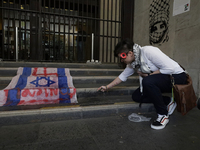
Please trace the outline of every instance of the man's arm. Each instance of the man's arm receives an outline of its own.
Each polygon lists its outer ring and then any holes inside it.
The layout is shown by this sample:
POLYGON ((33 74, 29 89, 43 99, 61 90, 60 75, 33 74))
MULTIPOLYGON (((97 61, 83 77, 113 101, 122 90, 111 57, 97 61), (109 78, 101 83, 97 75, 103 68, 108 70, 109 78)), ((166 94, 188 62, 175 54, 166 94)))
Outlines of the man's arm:
POLYGON ((97 91, 101 90, 103 92, 121 83, 122 81, 118 76, 116 79, 111 82, 111 83, 106 86, 102 86, 97 89, 97 91))
POLYGON ((133 68, 129 65, 130 66, 127 66, 121 74, 110 83, 106 86, 102 86, 97 89, 97 91, 101 90, 102 92, 106 91, 106 90, 111 88, 121 83, 122 81, 125 82, 129 76, 131 76, 134 72, 133 68))
POLYGON ((138 75, 141 75, 139 76, 144 77, 155 74, 159 74, 162 73, 158 70, 156 71, 155 71, 149 74, 145 73, 140 72, 142 71, 137 71, 138 75))

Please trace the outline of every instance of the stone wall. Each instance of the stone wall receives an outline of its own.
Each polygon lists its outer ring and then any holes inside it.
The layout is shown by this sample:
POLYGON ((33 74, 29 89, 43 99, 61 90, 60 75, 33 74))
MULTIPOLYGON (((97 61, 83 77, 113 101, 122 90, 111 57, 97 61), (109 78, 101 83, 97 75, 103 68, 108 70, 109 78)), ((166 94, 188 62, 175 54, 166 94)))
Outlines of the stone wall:
POLYGON ((174 0, 164 0, 167 4, 161 2, 161 0, 135 0, 134 31, 134 42, 139 44, 143 46, 146 45, 153 45, 158 47, 166 54, 181 64, 188 71, 192 78, 196 94, 199 98, 200 82, 200 28, 200 0, 190 0, 190 10, 181 14, 173 16, 173 8, 174 0), (154 20, 154 24, 158 18, 158 21, 160 17, 160 22, 159 26, 162 26, 162 22, 165 21, 167 22, 162 29, 158 29, 154 32, 163 32, 167 27, 167 30, 163 38, 159 37, 161 41, 152 42, 152 32, 154 31, 152 23, 152 20, 154 20), (155 11, 158 10, 156 15, 155 11), (158 12, 164 13, 162 14, 158 12))

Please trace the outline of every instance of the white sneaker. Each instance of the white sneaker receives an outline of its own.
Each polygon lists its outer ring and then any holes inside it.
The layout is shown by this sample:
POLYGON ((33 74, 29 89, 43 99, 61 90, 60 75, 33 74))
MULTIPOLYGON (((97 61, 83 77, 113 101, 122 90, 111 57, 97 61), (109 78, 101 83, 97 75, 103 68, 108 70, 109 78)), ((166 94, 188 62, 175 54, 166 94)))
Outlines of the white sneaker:
POLYGON ((172 114, 174 111, 177 105, 176 102, 172 99, 174 98, 171 98, 171 102, 167 105, 168 115, 168 116, 172 114))
POLYGON ((158 114, 158 118, 151 124, 151 128, 158 130, 165 128, 166 125, 169 121, 169 117, 165 115, 162 115, 158 114))

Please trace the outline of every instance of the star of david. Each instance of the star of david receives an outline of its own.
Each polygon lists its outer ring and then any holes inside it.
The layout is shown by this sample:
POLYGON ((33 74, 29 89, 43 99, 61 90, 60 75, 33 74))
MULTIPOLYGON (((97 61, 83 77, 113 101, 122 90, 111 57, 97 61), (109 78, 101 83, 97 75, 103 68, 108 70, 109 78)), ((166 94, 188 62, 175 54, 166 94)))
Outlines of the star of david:
POLYGON ((29 83, 36 85, 34 86, 39 87, 49 87, 50 85, 56 83, 54 81, 50 80, 50 77, 37 77, 37 79, 29 83), (38 82, 41 80, 43 79, 47 80, 47 84, 43 85, 40 85, 38 82))

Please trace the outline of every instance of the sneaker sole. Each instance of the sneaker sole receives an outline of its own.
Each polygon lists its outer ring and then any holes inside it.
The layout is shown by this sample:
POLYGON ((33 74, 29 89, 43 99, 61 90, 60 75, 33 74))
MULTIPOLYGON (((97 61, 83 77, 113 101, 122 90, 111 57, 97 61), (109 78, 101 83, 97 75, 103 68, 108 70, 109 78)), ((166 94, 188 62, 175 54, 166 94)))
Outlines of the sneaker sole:
POLYGON ((166 124, 161 126, 155 126, 151 124, 151 128, 157 130, 159 130, 165 128, 165 127, 169 121, 169 119, 166 124))
POLYGON ((172 114, 174 111, 177 105, 175 101, 174 104, 174 105, 172 109, 170 109, 172 110, 168 112, 168 116, 172 114))

